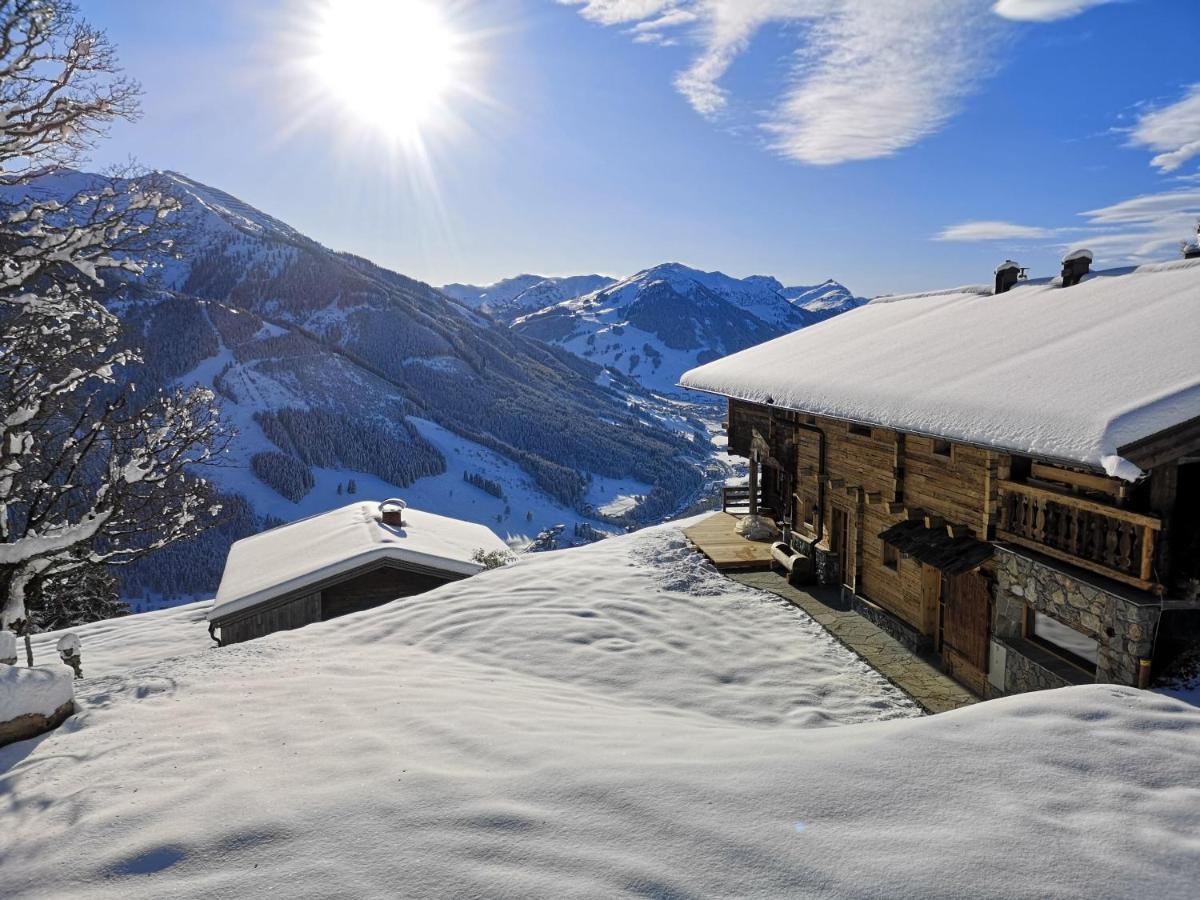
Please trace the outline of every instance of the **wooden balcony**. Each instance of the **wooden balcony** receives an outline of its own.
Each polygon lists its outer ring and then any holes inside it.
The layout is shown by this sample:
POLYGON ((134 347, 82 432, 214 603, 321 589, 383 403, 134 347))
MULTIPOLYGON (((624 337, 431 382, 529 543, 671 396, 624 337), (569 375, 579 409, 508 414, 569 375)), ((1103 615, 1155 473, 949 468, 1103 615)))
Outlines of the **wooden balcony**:
POLYGON ((1073 495, 1031 485, 1007 481, 1000 483, 1000 513, 997 538, 1036 550, 1047 555, 1145 590, 1159 590, 1154 571, 1157 544, 1162 527, 1161 519, 1110 506, 1073 495))

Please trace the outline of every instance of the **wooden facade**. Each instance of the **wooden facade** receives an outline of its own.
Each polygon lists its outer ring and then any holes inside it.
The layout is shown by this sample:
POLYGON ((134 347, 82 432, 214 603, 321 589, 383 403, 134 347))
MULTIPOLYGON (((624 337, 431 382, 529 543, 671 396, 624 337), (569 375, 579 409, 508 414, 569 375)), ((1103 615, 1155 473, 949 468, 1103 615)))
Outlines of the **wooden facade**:
POLYGON ((1178 554, 1196 543, 1195 509, 1200 499, 1189 445, 1173 444, 1171 453, 1151 443, 1146 453, 1156 453, 1150 479, 1135 485, 1079 468, 915 434, 731 399, 728 422, 730 451, 758 461, 763 512, 792 527, 793 544, 812 554, 823 579, 880 608, 941 657, 945 669, 978 693, 985 694, 993 616, 989 557, 998 542, 1033 551, 1038 559, 1067 564, 1153 602, 1196 575, 1178 554), (914 534, 932 551, 923 555, 902 542, 890 543, 881 536, 899 532, 914 534), (895 529, 902 522, 919 522, 919 528, 895 529))
POLYGON ((225 615, 215 614, 210 621, 210 633, 221 646, 246 641, 279 631, 293 629, 382 605, 396 599, 420 594, 465 576, 385 559, 336 575, 244 610, 225 615))

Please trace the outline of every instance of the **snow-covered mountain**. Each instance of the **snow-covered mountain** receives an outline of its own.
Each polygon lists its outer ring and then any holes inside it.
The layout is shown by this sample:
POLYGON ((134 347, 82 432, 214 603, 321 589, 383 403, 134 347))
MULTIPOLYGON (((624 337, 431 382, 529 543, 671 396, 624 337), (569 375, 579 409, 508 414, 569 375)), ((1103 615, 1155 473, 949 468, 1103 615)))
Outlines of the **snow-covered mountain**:
POLYGON ((673 391, 680 375, 689 368, 828 318, 864 302, 834 280, 819 285, 787 288, 769 275, 736 279, 719 272, 703 272, 674 262, 653 267, 590 293, 514 319, 515 331, 565 348, 585 359, 630 376, 654 391, 673 391))
MULTIPOLYGON (((173 219, 181 252, 159 258, 153 279, 112 286, 111 305, 126 321, 130 342, 145 349, 146 363, 121 374, 142 389, 195 382, 213 387, 240 433, 227 466, 210 473, 238 513, 235 529, 196 545, 170 548, 131 572, 134 595, 181 594, 213 587, 229 541, 274 519, 289 520, 344 504, 352 485, 361 497, 403 496, 416 506, 486 524, 518 543, 562 523, 570 543, 576 526, 618 532, 627 524, 658 520, 689 504, 705 481, 701 463, 711 451, 705 424, 674 407, 656 403, 632 381, 615 380, 598 366, 521 334, 448 298, 429 286, 349 254, 334 252, 236 198, 183 176, 167 172, 170 189, 183 204, 173 219)), ((66 172, 42 178, 35 191, 67 197, 93 176, 66 172)))
POLYGON ((560 276, 546 276, 523 274, 484 286, 461 284, 448 284, 439 288, 443 293, 474 309, 478 309, 510 324, 517 317, 596 291, 614 283, 615 279, 600 275, 560 276))

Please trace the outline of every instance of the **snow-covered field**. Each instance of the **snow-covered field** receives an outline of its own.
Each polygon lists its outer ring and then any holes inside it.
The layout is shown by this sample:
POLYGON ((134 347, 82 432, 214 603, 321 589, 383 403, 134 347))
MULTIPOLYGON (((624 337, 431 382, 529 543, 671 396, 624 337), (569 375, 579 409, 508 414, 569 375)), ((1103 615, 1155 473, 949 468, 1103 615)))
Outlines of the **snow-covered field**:
POLYGON ((1129 689, 1095 686, 1013 698, 929 718, 794 607, 725 580, 686 548, 677 526, 664 526, 577 549, 527 557, 516 565, 368 612, 225 649, 209 649, 202 604, 81 628, 86 679, 76 689, 81 711, 55 733, 0 750, 0 893, 7 897, 724 897, 1191 897, 1200 872, 1200 711, 1174 700, 1129 689))

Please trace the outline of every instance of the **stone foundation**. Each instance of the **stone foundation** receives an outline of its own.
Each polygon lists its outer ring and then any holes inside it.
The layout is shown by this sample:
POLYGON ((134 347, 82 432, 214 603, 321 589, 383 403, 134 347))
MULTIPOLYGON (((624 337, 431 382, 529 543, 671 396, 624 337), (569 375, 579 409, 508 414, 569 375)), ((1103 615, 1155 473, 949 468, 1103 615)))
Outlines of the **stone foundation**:
POLYGON ((1026 606, 1049 615, 1098 642, 1098 657, 1095 682, 1137 686, 1140 660, 1152 657, 1155 633, 1161 611, 1157 600, 1151 595, 1117 586, 1105 587, 1102 579, 1003 546, 995 547, 995 598, 992 635, 1009 646, 1005 686, 1006 694, 1079 682, 1066 679, 1075 668, 1059 669, 1057 657, 1023 638, 1026 606))
POLYGON ((843 595, 848 599, 850 609, 867 619, 913 653, 920 655, 933 652, 933 639, 929 636, 920 633, 881 607, 843 587, 843 595))

